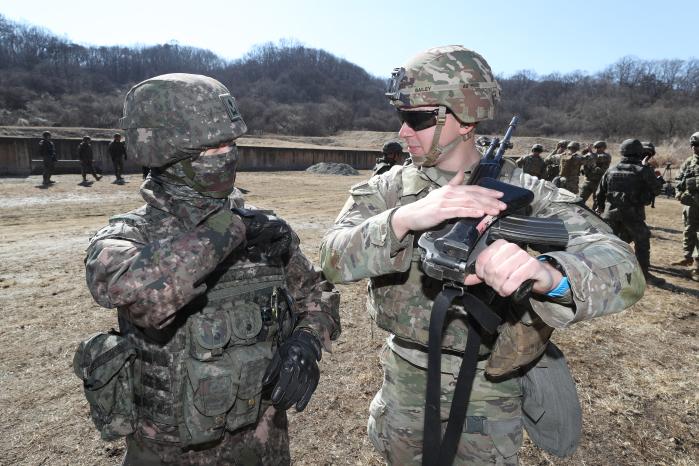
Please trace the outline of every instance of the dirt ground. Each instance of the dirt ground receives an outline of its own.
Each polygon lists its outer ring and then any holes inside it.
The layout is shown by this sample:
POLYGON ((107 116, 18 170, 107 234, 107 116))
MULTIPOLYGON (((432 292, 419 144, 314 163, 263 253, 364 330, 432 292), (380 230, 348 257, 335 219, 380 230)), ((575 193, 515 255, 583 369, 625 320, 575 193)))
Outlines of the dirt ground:
MULTIPOLYGON (((84 282, 83 255, 89 237, 113 215, 142 205, 138 192, 141 176, 131 175, 126 185, 111 184, 109 177, 88 187, 78 186, 78 175, 59 175, 50 189, 39 189, 40 177, 0 180, 0 465, 118 465, 124 452, 124 441, 103 442, 91 423, 79 380, 72 372, 72 360, 76 344, 90 333, 116 326, 115 311, 98 307, 92 300, 84 282)), ((699 285, 688 278, 688 269, 668 265, 681 255, 681 206, 675 200, 662 198, 648 212, 652 233, 652 260, 656 273, 669 281, 667 287, 647 289, 645 297, 628 311, 555 332, 553 338, 567 355, 576 379, 584 416, 584 434, 580 447, 573 457, 564 461, 541 452, 527 442, 520 453, 523 465, 691 465, 699 463, 699 377, 698 339, 699 285)), ((293 462, 300 465, 381 465, 365 434, 368 405, 382 382, 377 355, 386 334, 371 324, 365 309, 365 281, 342 287, 342 336, 321 362, 322 380, 306 412, 290 414, 293 462)), ((349 186, 368 177, 368 172, 348 177, 315 175, 303 172, 239 173, 238 185, 251 190, 247 200, 260 207, 273 208, 290 222, 302 239, 303 250, 315 261, 321 236, 334 219, 346 197, 349 186)))

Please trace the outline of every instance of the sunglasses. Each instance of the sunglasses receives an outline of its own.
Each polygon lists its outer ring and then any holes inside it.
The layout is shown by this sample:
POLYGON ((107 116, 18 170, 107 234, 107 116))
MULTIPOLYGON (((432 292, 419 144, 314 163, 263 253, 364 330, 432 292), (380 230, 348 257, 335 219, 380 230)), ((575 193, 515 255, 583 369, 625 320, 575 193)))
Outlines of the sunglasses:
MULTIPOLYGON (((416 131, 420 131, 435 126, 437 123, 439 109, 424 111, 406 111, 398 110, 398 114, 400 121, 416 131)), ((446 114, 452 113, 448 108, 446 114)))

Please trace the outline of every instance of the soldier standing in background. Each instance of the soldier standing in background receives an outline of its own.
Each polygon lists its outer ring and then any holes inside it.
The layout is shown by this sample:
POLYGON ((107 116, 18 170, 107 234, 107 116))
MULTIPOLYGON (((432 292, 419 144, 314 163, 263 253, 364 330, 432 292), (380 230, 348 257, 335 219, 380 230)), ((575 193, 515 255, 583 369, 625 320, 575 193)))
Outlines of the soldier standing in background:
POLYGON ((523 170, 527 174, 543 179, 544 177, 546 165, 541 155, 544 150, 543 146, 540 144, 534 144, 531 149, 531 154, 521 157, 517 162, 517 166, 523 170))
POLYGON ((202 75, 170 74, 151 78, 133 87, 126 96, 121 124, 129 140, 129 156, 152 169, 140 190, 145 206, 115 217, 90 240, 85 263, 87 283, 93 297, 102 307, 118 309, 119 332, 100 333, 81 344, 74 360, 74 371, 82 378, 94 422, 106 441, 126 436, 125 465, 290 465, 286 409, 304 410, 318 383, 321 354, 340 333, 338 292, 300 251, 298 237, 288 224, 270 212, 245 206, 241 193, 234 188, 238 155, 235 140, 248 130, 232 96, 220 82, 202 75))
POLYGON ((559 171, 559 176, 561 179, 559 188, 561 187, 573 193, 578 194, 579 190, 579 180, 580 168, 583 162, 583 157, 578 152, 580 149, 580 143, 576 141, 572 141, 568 144, 566 153, 561 154, 559 161, 560 168, 559 171))
POLYGON ((121 135, 117 133, 113 137, 113 141, 109 143, 108 149, 113 165, 116 178, 115 182, 120 183, 124 181, 122 176, 123 172, 123 166, 124 162, 127 158, 127 154, 125 144, 121 140, 121 135))
MULTIPOLYGON (((439 445, 423 451, 423 435, 439 435, 440 425, 433 431, 424 429, 428 357, 428 329, 434 300, 446 284, 423 273, 417 243, 419 235, 446 220, 459 217, 477 218, 500 213, 505 207, 499 191, 464 184, 469 172, 481 160, 474 133, 478 122, 493 118, 500 89, 485 58, 461 45, 431 48, 411 59, 404 67, 395 69, 387 95, 398 111, 402 124, 399 135, 405 140, 413 162, 351 187, 348 200, 321 243, 320 260, 327 278, 338 284, 369 278, 369 313, 378 326, 390 333, 380 357, 384 374, 383 385, 371 403, 368 432, 373 445, 390 465, 427 464, 441 454, 439 445)), ((479 294, 497 313, 523 306, 536 312, 524 321, 517 318, 502 326, 498 336, 484 336, 482 345, 466 356, 464 349, 470 340, 466 316, 472 307, 455 303, 449 311, 452 317, 443 332, 443 351, 441 359, 441 413, 447 413, 455 393, 455 377, 463 360, 480 356, 468 404, 451 409, 466 409, 466 423, 454 426, 457 443, 455 464, 515 464, 522 440, 523 410, 519 365, 533 364, 541 353, 529 353, 529 344, 544 351, 552 328, 623 310, 643 295, 643 277, 627 244, 615 237, 606 224, 590 212, 575 204, 577 197, 540 179, 525 174, 506 158, 499 180, 531 190, 535 194, 531 207, 537 217, 555 215, 564 221, 570 234, 569 249, 540 255, 538 260, 515 244, 499 239, 482 251, 476 262, 476 273, 465 278, 469 292, 479 294), (523 305, 510 297, 527 278, 535 281, 532 297, 523 305), (515 327, 528 337, 507 339, 515 327), (504 359, 513 363, 499 365, 504 359)), ((557 417, 556 440, 579 434, 575 402, 546 410, 548 418, 557 417)), ((543 383, 555 393, 574 389, 571 377, 569 386, 549 380, 543 383)), ((576 442, 561 441, 554 447, 561 456, 572 453, 576 442)))
POLYGON ((42 133, 42 140, 39 141, 39 152, 43 162, 43 185, 47 186, 55 182, 50 179, 53 173, 55 164, 57 159, 56 156, 55 147, 51 139, 51 133, 47 131, 42 133))
POLYGON ((677 177, 676 196, 683 205, 683 220, 684 224, 683 243, 684 259, 673 263, 673 265, 688 266, 693 264, 693 269, 691 275, 692 280, 699 281, 699 131, 690 136, 690 143, 693 153, 680 167, 680 171, 677 177))
POLYGON ((616 166, 607 170, 603 176, 596 193, 595 202, 602 217, 612 228, 615 234, 625 241, 634 243, 635 254, 644 274, 647 283, 657 286, 663 284, 665 280, 650 273, 650 231, 645 222, 645 206, 650 204, 653 197, 660 193, 662 186, 649 166, 642 164, 643 152, 643 145, 638 139, 627 139, 621 143, 620 148, 622 159, 616 166))
POLYGON ((556 148, 544 159, 546 167, 545 172, 544 179, 547 181, 551 181, 559 175, 560 158, 561 154, 565 153, 569 141, 565 140, 560 140, 557 144, 556 148))
POLYGON ((95 171, 93 160, 93 151, 91 145, 91 138, 88 136, 84 136, 83 139, 78 148, 78 154, 81 166, 81 174, 83 179, 82 183, 87 185, 87 174, 91 173, 95 180, 98 181, 102 178, 95 171))
MULTIPOLYGON (((643 152, 642 165, 646 165, 650 167, 653 171, 656 177, 661 185, 661 192, 666 182, 660 173, 657 169, 657 162, 653 158, 656 154, 655 145, 651 142, 642 142, 643 148, 643 152)), ((657 196, 653 194, 650 207, 655 209, 655 201, 657 196)))
POLYGON ((398 163, 398 160, 403 151, 401 144, 395 141, 385 142, 382 148, 382 156, 376 160, 376 164, 373 169, 373 176, 379 175, 389 170, 398 163))
POLYGON ((602 177, 611 164, 611 155, 606 153, 607 145, 606 141, 596 141, 592 146, 592 150, 584 157, 583 168, 583 173, 585 177, 581 192, 582 201, 586 203, 589 197, 593 195, 593 204, 594 202, 594 195, 602 177))

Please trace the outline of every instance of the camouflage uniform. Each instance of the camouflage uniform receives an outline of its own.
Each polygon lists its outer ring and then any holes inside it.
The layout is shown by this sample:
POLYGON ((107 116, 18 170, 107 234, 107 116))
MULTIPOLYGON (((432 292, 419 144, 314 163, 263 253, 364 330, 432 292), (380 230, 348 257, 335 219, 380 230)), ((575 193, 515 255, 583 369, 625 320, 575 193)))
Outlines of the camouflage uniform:
POLYGON ((559 161, 559 176, 565 178, 565 182, 560 186, 571 192, 577 194, 579 191, 579 180, 580 168, 583 162, 583 157, 577 153, 580 147, 579 143, 573 141, 568 146, 568 151, 560 156, 559 161))
POLYGON ((39 143, 39 152, 43 162, 43 184, 47 185, 51 183, 51 177, 53 173, 55 164, 57 159, 56 158, 55 147, 53 143, 50 139, 50 133, 45 132, 44 137, 39 143))
MULTIPOLYGON (((225 88, 219 82, 202 76, 177 74, 152 78, 134 87, 127 96, 122 124, 128 131, 134 158, 153 167, 151 175, 140 187, 145 206, 115 217, 90 240, 86 260, 87 284, 95 300, 104 307, 118 309, 120 333, 101 334, 83 343, 75 357, 75 371, 84 380, 86 396, 90 402, 93 419, 105 440, 127 435, 126 465, 290 464, 286 409, 292 404, 272 377, 283 361, 280 378, 286 377, 291 357, 307 355, 289 343, 300 339, 317 344, 313 357, 319 360, 321 345, 329 350, 331 341, 339 336, 339 294, 301 252, 298 237, 292 233, 264 238, 264 229, 253 230, 248 215, 272 217, 255 210, 246 210, 239 190, 231 192, 237 158, 234 144, 213 150, 214 156, 188 154, 194 148, 218 147, 244 133, 246 128, 225 88), (112 371, 111 380, 127 381, 105 392, 96 378, 97 369, 112 371), (169 121, 167 125, 150 123, 147 114, 169 121), (166 156, 157 151, 170 146, 176 151, 166 156), (150 130, 142 130, 143 121, 148 121, 150 130), (130 355, 127 359, 118 359, 120 353, 130 355), (212 171, 200 170, 211 163, 212 171)), ((299 371, 289 385, 309 380, 308 372, 299 371)), ((303 388, 306 403, 316 386, 296 385, 303 388)), ((302 364, 311 365, 308 357, 302 364)))
POLYGON ((108 147, 108 151, 113 164, 115 175, 117 181, 122 180, 123 168, 124 162, 127 157, 127 153, 125 143, 122 141, 115 134, 114 140, 109 143, 108 147))
POLYGON ((544 178, 546 166, 544 159, 543 160, 539 152, 532 152, 531 154, 521 157, 517 162, 517 166, 522 169, 525 173, 538 178, 544 178))
POLYGON ((544 160, 545 166, 545 170, 543 179, 548 181, 552 181, 555 177, 559 176, 560 157, 566 150, 566 148, 570 141, 562 140, 558 142, 556 147, 544 160))
POLYGON ((97 175, 94 167, 93 160, 93 151, 91 146, 89 137, 84 137, 78 148, 78 152, 79 158, 81 165, 81 173, 84 183, 86 180, 88 173, 91 173, 95 180, 101 179, 101 176, 97 175))
MULTIPOLYGON (((582 186, 581 197, 585 203, 589 197, 594 194, 600 182, 602 177, 611 164, 611 155, 605 152, 598 153, 596 152, 591 152, 584 157, 583 168, 583 173, 585 176, 585 181, 582 186)), ((594 144, 594 148, 601 147, 606 148, 606 143, 599 141, 594 144)))
POLYGON ((645 205, 649 205, 653 196, 659 194, 662 187, 651 168, 641 164, 642 146, 639 140, 627 140, 622 143, 621 153, 623 158, 620 163, 606 171, 599 185, 596 195, 595 203, 600 209, 604 206, 602 216, 612 228, 615 234, 625 241, 634 243, 635 254, 647 280, 661 280, 649 274, 650 258, 650 231, 645 222, 645 205), (624 148, 630 146, 630 150, 624 148))
MULTIPOLYGON (((677 198, 683 203, 683 217, 684 225, 683 248, 684 257, 689 266, 689 259, 694 258, 694 269, 692 278, 699 281, 699 164, 699 150, 694 146, 695 153, 682 163, 679 174, 677 177, 677 198)), ((699 133, 695 133, 697 140, 697 144, 699 144, 699 133)))
MULTIPOLYGON (((409 234, 399 242, 389 223, 395 208, 426 196, 428 192, 446 184, 453 175, 434 168, 406 166, 352 187, 349 198, 332 228, 326 233, 321 246, 321 263, 327 278, 336 283, 349 282, 369 278, 368 311, 379 327, 391 332, 382 359, 384 370, 384 385, 372 402, 369 429, 371 439, 390 464, 415 464, 420 462, 426 370, 426 351, 429 317, 435 296, 441 291, 442 283, 427 277, 420 269, 420 252, 417 246, 418 233, 409 234)), ((620 311, 636 301, 643 293, 643 278, 628 246, 613 235, 605 223, 584 209, 574 204, 576 197, 555 188, 551 184, 525 174, 507 161, 500 180, 534 191, 533 215, 540 217, 556 216, 564 220, 571 236, 567 251, 549 253, 563 268, 571 283, 575 310, 562 305, 531 299, 531 305, 541 319, 553 327, 562 328, 579 321, 620 311)), ((467 416, 485 416, 489 426, 485 431, 464 432, 458 451, 458 464, 517 464, 516 454, 521 442, 521 392, 517 376, 496 383, 486 379, 482 370, 483 360, 476 377, 467 416)), ((462 319, 454 319, 445 328, 443 347, 442 378, 444 420, 448 417, 449 402, 466 340, 466 327, 462 319)), ((483 341, 480 353, 484 359, 493 348, 493 339, 483 341)), ((508 307, 510 299, 504 299, 494 307, 508 307)))

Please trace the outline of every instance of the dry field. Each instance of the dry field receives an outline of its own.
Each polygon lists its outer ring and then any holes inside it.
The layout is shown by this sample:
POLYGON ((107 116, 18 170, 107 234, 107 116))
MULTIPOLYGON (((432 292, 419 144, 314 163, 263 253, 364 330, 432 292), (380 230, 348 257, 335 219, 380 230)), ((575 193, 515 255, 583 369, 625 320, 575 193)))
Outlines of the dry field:
MULTIPOLYGON (((132 175, 125 186, 110 184, 110 176, 88 188, 78 186, 79 175, 60 175, 51 189, 38 189, 40 178, 0 179, 0 451, 0 465, 118 465, 125 449, 122 441, 102 443, 90 420, 80 384, 71 367, 74 349, 84 336, 116 326, 115 311, 100 308, 93 302, 84 284, 83 258, 88 239, 113 214, 129 210, 143 203, 138 195, 139 177, 132 175)), ((664 289, 650 288, 641 302, 623 313, 555 332, 554 339, 567 355, 577 381, 584 414, 584 438, 573 458, 562 460, 546 455, 527 442, 521 453, 522 465, 609 465, 669 464, 688 465, 699 463, 698 319, 699 284, 689 281, 688 270, 668 265, 681 254, 681 210, 679 202, 658 198, 655 209, 648 209, 653 234, 652 259, 656 273, 669 281, 664 289)), ((341 287, 343 334, 321 361, 322 379, 315 396, 305 413, 291 413, 292 457, 295 464, 381 465, 365 435, 368 404, 382 381, 377 355, 386 334, 372 326, 364 309, 365 282, 341 287)), ((343 204, 349 186, 369 176, 367 172, 355 177, 315 176, 302 172, 240 173, 238 185, 252 190, 247 199, 256 206, 272 208, 287 219, 301 236, 305 253, 316 261, 320 238, 343 204)))

